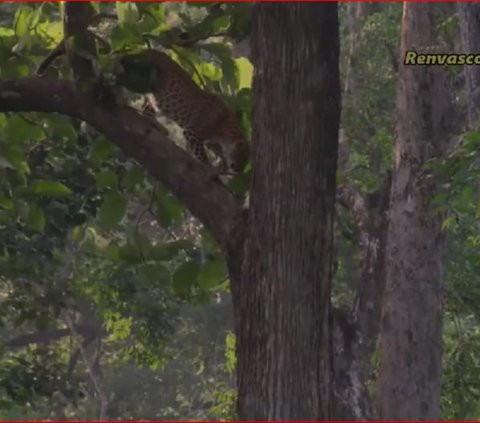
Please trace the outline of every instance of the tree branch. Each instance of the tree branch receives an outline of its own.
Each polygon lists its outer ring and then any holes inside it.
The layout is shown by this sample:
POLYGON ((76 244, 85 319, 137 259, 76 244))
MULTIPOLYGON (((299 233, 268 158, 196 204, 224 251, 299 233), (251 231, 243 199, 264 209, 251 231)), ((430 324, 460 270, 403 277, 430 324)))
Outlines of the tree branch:
POLYGON ((76 330, 71 318, 69 314, 65 312, 65 321, 75 341, 80 352, 82 358, 86 367, 87 373, 91 380, 98 397, 99 401, 99 415, 98 420, 105 420, 107 410, 109 402, 108 396, 102 382, 96 373, 94 369, 94 365, 88 356, 82 344, 79 340, 79 334, 76 330))
POLYGON ((357 289, 356 298, 353 310, 343 315, 337 312, 334 316, 335 330, 335 350, 336 404, 336 419, 348 420, 371 419, 372 407, 366 383, 372 376, 372 368, 370 358, 375 349, 380 325, 381 303, 385 280, 385 250, 390 188, 391 184, 391 173, 387 172, 381 187, 374 193, 363 195, 352 187, 344 186, 338 189, 338 201, 351 212, 355 222, 357 237, 361 254, 360 265, 360 283, 357 289))
POLYGON ((346 208, 351 212, 356 224, 359 231, 363 232, 367 230, 368 226, 369 213, 367 208, 366 203, 364 196, 350 186, 345 185, 338 187, 337 192, 337 199, 340 204, 346 208))
MULTIPOLYGON (((26 333, 12 338, 5 343, 5 346, 9 348, 20 348, 30 344, 48 344, 56 341, 66 336, 70 335, 70 330, 67 328, 56 328, 42 331, 26 333)), ((89 337, 99 332, 98 329, 90 325, 76 325, 75 328, 77 333, 85 337, 89 337)))
POLYGON ((237 216, 241 211, 241 206, 223 184, 213 178, 206 167, 168 138, 155 121, 139 114, 134 109, 110 104, 107 108, 100 105, 98 100, 89 95, 78 92, 72 83, 48 78, 32 77, 13 80, 0 80, 0 112, 36 112, 59 113, 83 120, 102 133, 129 156, 134 158, 160 182, 183 202, 193 215, 203 223, 221 246, 225 247, 228 242, 231 229, 237 216))

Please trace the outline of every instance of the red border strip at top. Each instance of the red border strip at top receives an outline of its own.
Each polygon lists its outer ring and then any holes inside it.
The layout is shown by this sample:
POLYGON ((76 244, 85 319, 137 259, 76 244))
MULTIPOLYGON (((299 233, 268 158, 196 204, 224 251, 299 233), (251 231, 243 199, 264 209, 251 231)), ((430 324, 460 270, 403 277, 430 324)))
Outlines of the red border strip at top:
MULTIPOLYGON (((459 2, 470 3, 479 2, 479 0, 222 0, 225 2, 241 2, 256 3, 260 2, 264 3, 269 2, 295 3, 308 2, 308 3, 315 2, 336 2, 345 3, 368 2, 390 3, 401 2, 430 3, 442 3, 446 2, 451 3, 459 2)), ((0 0, 0 3, 5 2, 11 3, 14 2, 26 3, 37 2, 43 2, 46 0, 0 0)), ((206 0, 166 0, 170 2, 192 2, 199 3, 206 2, 206 0)), ((129 2, 133 0, 92 0, 95 2, 129 2)), ((48 0, 51 2, 58 2, 62 1, 73 2, 86 2, 91 0, 48 0)), ((159 2, 159 0, 134 0, 136 2, 159 2)))

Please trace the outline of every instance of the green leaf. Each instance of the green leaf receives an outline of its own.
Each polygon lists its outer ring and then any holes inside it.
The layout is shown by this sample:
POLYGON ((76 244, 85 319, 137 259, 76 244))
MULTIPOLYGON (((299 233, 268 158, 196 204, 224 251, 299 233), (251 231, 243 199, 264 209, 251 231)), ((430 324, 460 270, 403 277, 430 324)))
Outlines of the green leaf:
POLYGON ((161 225, 168 226, 174 221, 178 220, 182 217, 183 213, 183 209, 179 202, 171 194, 167 193, 161 193, 157 196, 156 207, 156 214, 161 225))
POLYGON ((103 137, 99 137, 93 141, 89 156, 89 160, 90 160, 96 163, 99 163, 111 157, 112 152, 113 148, 110 142, 103 137))
POLYGON ((200 63, 197 67, 198 70, 203 77, 211 81, 219 81, 222 79, 223 75, 221 68, 218 67, 211 63, 200 63))
POLYGON ((475 205, 474 192, 472 186, 467 185, 462 191, 462 192, 461 196, 457 205, 457 209, 462 212, 468 213, 474 209, 475 205))
POLYGON ((137 166, 133 168, 126 171, 121 180, 123 185, 126 189, 133 190, 137 185, 142 186, 145 180, 145 171, 141 167, 137 166))
POLYGON ((111 244, 110 244, 105 248, 103 252, 106 258, 113 261, 117 261, 120 257, 120 248, 117 244, 113 243, 111 244))
POLYGON ((188 31, 192 36, 193 39, 206 38, 211 35, 228 30, 230 23, 231 19, 229 15, 223 14, 222 11, 220 15, 208 15, 200 22, 194 26, 189 28, 188 31))
POLYGON ((6 210, 13 210, 14 208, 14 204, 13 200, 6 195, 4 193, 0 192, 0 208, 2 208, 6 210))
POLYGON ((231 192, 236 196, 241 196, 245 195, 248 191, 250 186, 250 174, 251 172, 247 170, 247 172, 240 174, 234 176, 228 183, 228 187, 231 192))
POLYGON ((62 116, 49 116, 47 121, 46 126, 49 129, 49 133, 55 136, 55 138, 67 142, 73 142, 77 137, 76 131, 72 125, 70 120, 62 116))
POLYGON ((227 45, 218 43, 211 43, 202 45, 202 49, 215 56, 220 60, 223 74, 223 81, 230 90, 235 91, 237 90, 239 83, 238 78, 239 74, 236 61, 232 58, 232 54, 231 50, 227 45))
POLYGON ((63 184, 59 182, 46 180, 42 180, 38 179, 31 182, 30 189, 33 194, 39 195, 47 197, 54 197, 52 198, 71 196, 72 192, 68 187, 63 184))
POLYGON ((136 46, 140 46, 144 45, 144 39, 141 33, 140 33, 136 24, 125 22, 122 26, 118 26, 113 28, 111 35, 111 40, 113 49, 117 51, 122 50, 136 46))
POLYGON ((224 261, 212 261, 207 263, 201 267, 198 276, 198 282, 201 288, 208 291, 215 288, 223 282, 227 273, 226 267, 224 261))
POLYGON ((40 141, 46 138, 45 132, 42 129, 41 124, 30 123, 30 121, 27 121, 18 115, 16 115, 10 118, 9 118, 3 130, 5 138, 8 142, 15 143, 22 143, 27 140, 31 140, 40 141))
POLYGON ((30 62, 25 57, 17 56, 15 57, 9 58, 9 60, 2 63, 0 67, 0 75, 5 78, 14 78, 24 76, 30 76, 31 74, 30 65, 29 67, 30 62))
POLYGON ((145 263, 140 266, 139 271, 143 279, 147 282, 159 283, 164 283, 169 281, 170 277, 170 273, 166 267, 158 263, 145 263))
POLYGON ((98 173, 95 175, 97 187, 101 189, 108 188, 114 188, 118 186, 118 178, 116 174, 116 173, 111 170, 107 170, 98 173))
POLYGON ((189 294, 191 287, 195 285, 197 276, 199 271, 199 264, 193 261, 189 261, 182 264, 176 271, 173 276, 173 285, 174 289, 177 294, 189 294))
POLYGON ((229 373, 232 374, 235 372, 237 358, 236 353, 236 338, 234 333, 229 331, 226 336, 225 341, 225 348, 226 368, 229 373))
POLYGON ((165 12, 165 5, 162 3, 152 3, 142 2, 137 4, 137 8, 142 18, 138 25, 142 33, 156 32, 169 27, 166 23, 165 12))
POLYGON ((27 161, 22 150, 16 144, 11 143, 0 145, 0 152, 1 162, 0 167, 5 168, 15 168, 21 172, 26 174, 30 174, 30 169, 28 165, 27 161))
POLYGON ((134 23, 138 21, 139 17, 139 12, 135 3, 127 2, 116 2, 116 7, 118 19, 121 25, 125 23, 134 23))
POLYGON ((251 88, 243 88, 238 91, 238 92, 235 99, 236 101, 236 106, 240 109, 247 112, 251 110, 252 100, 252 92, 251 88))
POLYGON ((105 196, 101 208, 100 206, 98 222, 101 227, 106 230, 110 230, 114 228, 122 219, 125 213, 127 201, 124 197, 117 193, 110 193, 105 196))
POLYGON ((127 244, 124 246, 120 247, 118 252, 119 254, 119 258, 128 264, 135 264, 142 263, 143 259, 137 247, 137 246, 131 244, 127 244))
POLYGON ((31 7, 21 4, 18 8, 15 14, 15 24, 14 26, 16 34, 18 38, 22 38, 29 35, 29 22, 30 16, 33 11, 31 7))
POLYGON ((45 216, 43 210, 39 206, 35 204, 31 204, 29 210, 26 220, 26 222, 29 228, 35 231, 40 232, 45 228, 46 221, 45 216))
POLYGON ((443 221, 442 226, 441 225, 442 230, 447 230, 452 228, 456 223, 456 221, 454 217, 453 216, 449 216, 443 221))

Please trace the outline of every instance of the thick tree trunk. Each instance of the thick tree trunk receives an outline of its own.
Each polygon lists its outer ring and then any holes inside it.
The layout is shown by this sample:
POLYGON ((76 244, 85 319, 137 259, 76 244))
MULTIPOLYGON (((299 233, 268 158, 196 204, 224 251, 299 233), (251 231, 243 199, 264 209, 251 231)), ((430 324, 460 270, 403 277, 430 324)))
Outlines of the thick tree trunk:
MULTIPOLYGON (((480 53, 480 3, 458 3, 459 14, 460 18, 460 23, 463 45, 463 52, 476 54, 480 53)), ((472 66, 464 66, 465 79, 468 96, 468 126, 470 127, 479 119, 480 103, 480 68, 477 64, 472 66)))
MULTIPOLYGON (((434 177, 425 167, 427 161, 442 154, 447 147, 450 128, 446 128, 450 109, 445 68, 438 66, 400 66, 397 96, 397 121, 396 162, 393 177, 390 207, 390 220, 387 244, 387 274, 382 316, 381 343, 381 358, 378 394, 379 418, 384 419, 406 420, 419 419, 440 419, 441 364, 442 352, 442 307, 441 240, 440 223, 430 203, 435 191, 434 177)), ((409 3, 404 4, 401 51, 403 59, 406 49, 414 49, 419 52, 427 52, 438 47, 434 31, 435 25, 435 14, 439 7, 423 3, 409 3)))
POLYGON ((338 64, 338 41, 337 4, 296 4, 258 4, 254 7, 252 52, 255 68, 254 87, 253 134, 254 141, 253 172, 250 206, 246 220, 243 263, 238 263, 242 247, 232 246, 228 255, 229 268, 233 276, 238 348, 238 392, 239 418, 252 420, 325 419, 330 418, 331 374, 332 370, 330 296, 335 188, 340 100, 338 64))

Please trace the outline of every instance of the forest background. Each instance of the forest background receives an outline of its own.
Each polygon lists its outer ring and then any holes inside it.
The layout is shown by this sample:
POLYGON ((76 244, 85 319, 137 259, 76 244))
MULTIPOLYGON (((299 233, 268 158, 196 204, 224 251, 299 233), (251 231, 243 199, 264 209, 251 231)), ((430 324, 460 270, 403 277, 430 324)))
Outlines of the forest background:
POLYGON ((0 3, 0 419, 132 419, 337 418, 476 419, 480 418, 479 229, 479 66, 405 67, 402 62, 405 49, 458 53, 478 51, 480 8, 477 4, 343 3, 336 5, 221 3, 96 3, 62 7, 57 3, 0 3), (81 35, 90 24, 96 48, 85 57, 107 76, 114 57, 148 45, 165 49, 205 89, 221 97, 234 112, 253 146, 252 160, 243 174, 224 179, 225 186, 208 179, 201 165, 173 145, 183 143, 177 127, 145 147, 135 128, 147 128, 147 120, 118 113, 81 84, 69 85, 62 80, 82 81, 82 73, 68 57, 58 58, 40 80, 33 76, 40 62, 63 40, 67 17, 91 7, 101 20, 79 22, 81 35), (289 366, 288 356, 300 359, 300 367, 289 366), (79 98, 75 90, 89 93, 79 98))

